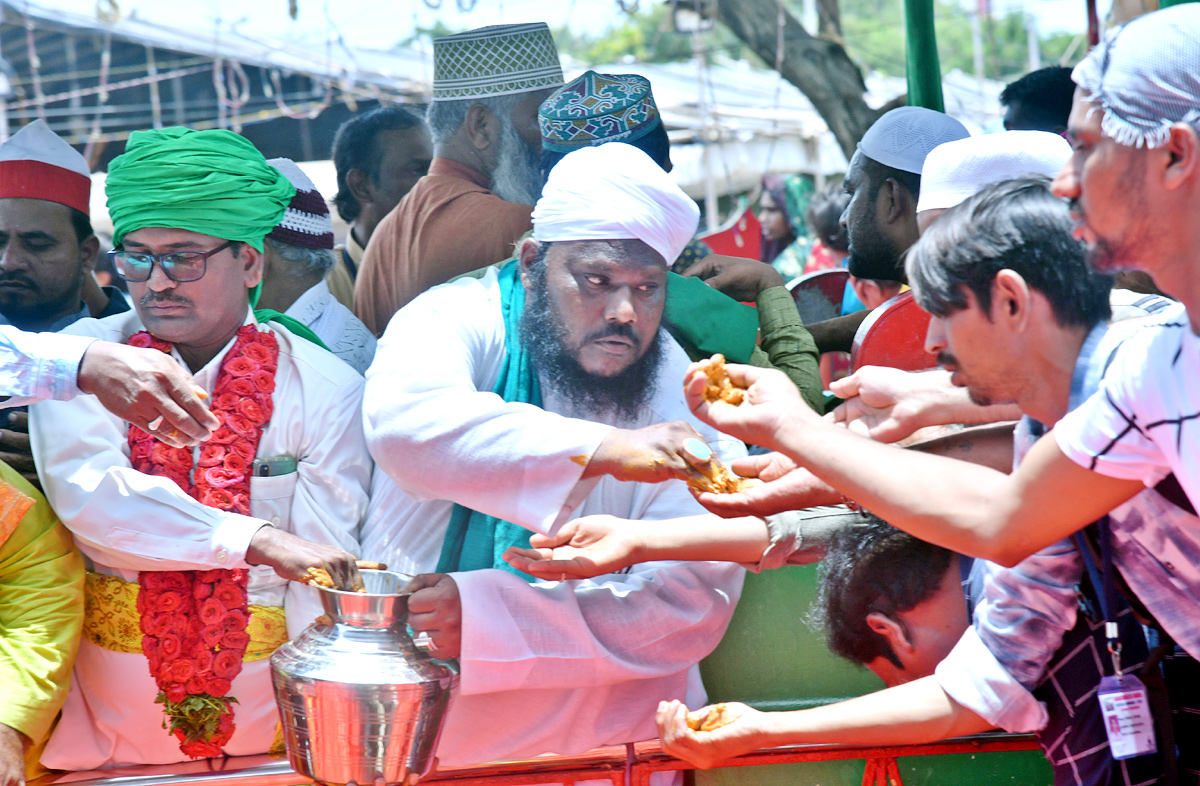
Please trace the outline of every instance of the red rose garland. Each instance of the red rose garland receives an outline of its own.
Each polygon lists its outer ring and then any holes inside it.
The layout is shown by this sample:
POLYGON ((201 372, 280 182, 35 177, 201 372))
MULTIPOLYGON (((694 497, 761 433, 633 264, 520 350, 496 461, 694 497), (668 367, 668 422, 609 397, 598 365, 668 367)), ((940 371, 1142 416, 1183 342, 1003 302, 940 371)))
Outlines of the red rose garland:
MULTIPOLYGON (((137 603, 143 635, 142 648, 160 691, 157 699, 171 723, 163 725, 179 739, 181 751, 192 758, 219 756, 235 731, 230 683, 240 672, 250 637, 246 632, 249 619, 246 570, 229 570, 140 572, 137 603)), ((208 506, 249 515, 250 473, 262 432, 272 413, 279 344, 273 335, 248 325, 241 328, 218 373, 210 411, 222 422, 195 462, 191 450, 171 448, 140 428, 131 427, 128 435, 132 467, 147 474, 169 477, 191 496, 208 506)), ((171 352, 171 345, 142 331, 129 338, 129 345, 171 352)))

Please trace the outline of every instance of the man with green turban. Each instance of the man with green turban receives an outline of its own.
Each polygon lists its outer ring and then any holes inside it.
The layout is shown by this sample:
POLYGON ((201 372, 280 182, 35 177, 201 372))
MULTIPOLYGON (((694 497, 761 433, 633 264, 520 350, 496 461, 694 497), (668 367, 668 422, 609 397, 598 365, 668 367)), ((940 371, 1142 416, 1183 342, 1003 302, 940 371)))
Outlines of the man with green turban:
POLYGON ((279 221, 295 189, 247 140, 230 132, 171 129, 133 133, 125 153, 111 163, 106 186, 115 231, 114 268, 128 283, 135 311, 102 320, 81 320, 70 331, 165 351, 192 373, 221 424, 209 441, 196 450, 170 448, 156 439, 156 429, 129 428, 88 398, 40 404, 31 409, 31 438, 48 498, 90 562, 83 638, 62 717, 41 760, 51 768, 77 770, 139 764, 163 764, 211 756, 267 753, 274 739, 277 718, 267 660, 273 649, 309 624, 320 612, 314 590, 286 580, 305 577, 309 568, 324 568, 341 584, 354 578, 357 527, 364 513, 371 467, 360 422, 363 379, 340 359, 251 308, 262 274, 263 238, 279 221))

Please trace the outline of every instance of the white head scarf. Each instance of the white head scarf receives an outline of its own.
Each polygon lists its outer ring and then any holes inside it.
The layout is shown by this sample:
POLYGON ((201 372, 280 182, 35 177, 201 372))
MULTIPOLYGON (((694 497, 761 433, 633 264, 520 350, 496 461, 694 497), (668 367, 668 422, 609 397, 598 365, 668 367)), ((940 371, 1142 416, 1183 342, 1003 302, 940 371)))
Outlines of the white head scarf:
POLYGON ((1102 127, 1105 134, 1124 146, 1153 148, 1166 143, 1172 124, 1185 122, 1200 130, 1200 4, 1184 3, 1140 17, 1113 31, 1075 67, 1071 78, 1103 109, 1102 127))
POLYGON ((699 216, 697 204, 679 188, 665 171, 642 151, 628 144, 614 142, 576 150, 568 154, 553 168, 532 214, 535 239, 541 242, 634 239, 641 240, 660 254, 668 267, 673 264, 696 232, 699 216))
POLYGON ((1059 135, 1041 131, 1007 131, 943 143, 930 152, 924 162, 917 212, 953 207, 989 185, 1034 174, 1054 178, 1072 156, 1069 143, 1059 135))

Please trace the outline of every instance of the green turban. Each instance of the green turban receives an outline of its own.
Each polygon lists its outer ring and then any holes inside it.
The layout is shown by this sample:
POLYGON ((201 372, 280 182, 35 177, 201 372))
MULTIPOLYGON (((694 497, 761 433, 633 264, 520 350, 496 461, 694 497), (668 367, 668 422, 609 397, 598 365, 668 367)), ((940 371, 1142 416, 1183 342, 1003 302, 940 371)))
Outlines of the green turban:
POLYGON ((109 164, 106 185, 108 207, 114 228, 114 244, 119 244, 127 233, 146 227, 162 227, 192 231, 227 240, 246 242, 261 253, 265 236, 279 223, 296 190, 281 172, 268 164, 263 156, 246 138, 226 130, 197 130, 177 127, 139 132, 131 134, 125 152, 109 164))

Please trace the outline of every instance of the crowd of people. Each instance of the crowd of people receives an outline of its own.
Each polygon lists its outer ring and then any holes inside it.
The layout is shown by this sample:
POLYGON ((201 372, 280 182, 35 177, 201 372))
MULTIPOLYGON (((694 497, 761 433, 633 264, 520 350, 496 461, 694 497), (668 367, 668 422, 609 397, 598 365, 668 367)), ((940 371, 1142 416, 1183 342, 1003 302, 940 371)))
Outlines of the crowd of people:
MULTIPOLYGON (((328 205, 294 161, 266 158, 234 132, 175 128, 135 132, 108 168, 105 189, 113 230, 109 285, 99 286, 87 161, 38 120, 0 145, 0 387, 10 412, 0 449, 0 786, 16 786, 49 770, 91 770, 277 751, 281 743, 268 657, 320 614, 315 590, 301 582, 313 567, 349 583, 363 558, 412 575, 409 623, 422 649, 462 669, 437 753, 441 767, 562 754, 660 736, 667 751, 703 768, 761 747, 802 742, 912 744, 996 728, 1037 733, 1059 784, 1175 784, 1200 778, 1200 755, 1185 742, 1196 732, 1200 541, 1197 423, 1196 211, 1200 205, 1200 5, 1177 5, 1115 29, 1075 68, 1038 71, 1009 86, 1004 132, 974 137, 946 114, 909 106, 883 113, 862 138, 840 189, 818 192, 802 177, 764 181, 762 259, 719 256, 695 238, 700 209, 671 179, 670 143, 647 79, 589 71, 566 84, 545 24, 491 26, 434 40, 434 93, 425 117, 384 106, 348 120, 334 141, 338 210, 349 231, 338 247, 328 205), (719 644, 739 600, 744 572, 824 561, 820 606, 832 651, 875 672, 887 689, 843 703, 783 714, 727 704, 728 726, 695 732, 685 715, 708 702, 697 664, 719 644), (831 385, 841 403, 826 413, 819 355, 846 347, 868 310, 909 289, 931 319, 925 345, 943 368, 922 373, 867 367, 831 385), (851 277, 841 318, 805 326, 785 283, 798 275, 845 264, 851 277), (719 352, 744 402, 707 401, 701 360, 719 352), (691 492, 719 460, 757 483, 735 493, 691 492)), ((804 609, 780 609, 780 624, 796 624, 804 609)))

